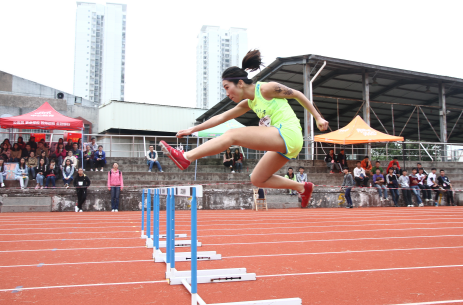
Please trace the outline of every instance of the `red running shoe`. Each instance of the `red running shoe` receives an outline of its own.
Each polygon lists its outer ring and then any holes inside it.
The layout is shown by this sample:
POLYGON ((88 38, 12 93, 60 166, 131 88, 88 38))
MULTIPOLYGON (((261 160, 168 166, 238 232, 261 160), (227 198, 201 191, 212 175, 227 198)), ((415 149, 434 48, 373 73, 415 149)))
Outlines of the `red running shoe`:
POLYGON ((185 170, 191 163, 191 162, 184 158, 183 151, 180 151, 174 148, 169 145, 164 141, 160 141, 159 145, 160 145, 162 150, 181 170, 185 170))
POLYGON ((305 182, 304 187, 304 193, 300 193, 301 197, 301 208, 306 208, 310 200, 313 190, 314 186, 313 183, 309 182, 305 182))

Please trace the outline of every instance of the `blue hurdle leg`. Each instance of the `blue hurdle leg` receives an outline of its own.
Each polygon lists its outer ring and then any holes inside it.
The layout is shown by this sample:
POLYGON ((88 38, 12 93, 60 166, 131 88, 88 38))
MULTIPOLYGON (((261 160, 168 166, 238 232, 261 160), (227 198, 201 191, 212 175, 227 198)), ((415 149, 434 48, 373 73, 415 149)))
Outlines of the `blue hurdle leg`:
POLYGON ((170 263, 171 263, 169 247, 170 233, 170 208, 169 210, 170 204, 170 189, 167 189, 166 204, 166 256, 167 270, 169 273, 170 269, 170 263))
POLYGON ((175 190, 173 187, 171 194, 171 201, 170 199, 171 207, 171 259, 172 259, 171 263, 171 267, 174 268, 175 268, 175 190))
POLYGON ((197 206, 196 193, 196 189, 194 186, 192 189, 191 213, 191 286, 192 302, 196 303, 197 285, 197 242, 196 244, 197 238, 197 206))

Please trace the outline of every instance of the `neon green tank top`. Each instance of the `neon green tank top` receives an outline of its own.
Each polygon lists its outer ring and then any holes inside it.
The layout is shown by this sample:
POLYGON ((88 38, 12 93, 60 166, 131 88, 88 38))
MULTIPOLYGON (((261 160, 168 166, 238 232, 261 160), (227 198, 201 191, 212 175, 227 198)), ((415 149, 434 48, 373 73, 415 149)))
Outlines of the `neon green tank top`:
POLYGON ((254 100, 248 100, 248 106, 255 112, 257 116, 261 119, 268 116, 271 120, 270 125, 279 128, 283 126, 292 126, 296 125, 302 130, 300 125, 300 121, 297 117, 293 110, 286 99, 282 98, 274 98, 271 100, 267 100, 262 96, 260 88, 262 84, 265 84, 265 82, 257 82, 255 88, 255 95, 254 100))

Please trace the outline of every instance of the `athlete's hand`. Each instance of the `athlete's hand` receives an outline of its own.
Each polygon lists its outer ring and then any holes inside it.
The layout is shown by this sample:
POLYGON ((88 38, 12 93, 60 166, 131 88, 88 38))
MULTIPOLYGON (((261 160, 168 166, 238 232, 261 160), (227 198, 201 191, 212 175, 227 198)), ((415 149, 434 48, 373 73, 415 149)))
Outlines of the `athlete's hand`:
POLYGON ((328 129, 328 125, 329 125, 328 121, 324 120, 323 118, 319 118, 316 122, 317 126, 320 131, 326 131, 328 129))
POLYGON ((193 132, 192 128, 190 128, 188 129, 179 131, 176 135, 178 138, 183 138, 185 136, 191 135, 193 132))

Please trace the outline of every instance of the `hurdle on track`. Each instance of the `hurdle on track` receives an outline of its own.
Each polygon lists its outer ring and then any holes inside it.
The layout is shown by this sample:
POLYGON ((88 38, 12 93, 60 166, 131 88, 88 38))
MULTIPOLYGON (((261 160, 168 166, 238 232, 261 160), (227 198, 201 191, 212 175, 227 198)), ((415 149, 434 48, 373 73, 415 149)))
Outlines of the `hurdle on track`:
MULTIPOLYGON (((256 281, 256 273, 247 273, 246 268, 211 269, 209 270, 197 270, 197 260, 216 260, 221 259, 221 255, 214 251, 198 252, 197 248, 200 244, 197 240, 197 198, 203 198, 203 187, 200 185, 190 185, 188 186, 180 186, 149 189, 143 189, 142 196, 142 238, 145 238, 147 246, 152 244, 153 250, 153 258, 155 262, 162 262, 166 263, 166 271, 165 275, 170 285, 182 285, 191 293, 191 305, 207 305, 202 298, 198 295, 197 288, 197 283, 214 283, 244 281, 256 281), (191 201, 191 242, 187 245, 191 247, 191 252, 185 252, 175 253, 176 244, 175 237, 186 237, 186 234, 175 234, 175 196, 186 197, 191 201), (159 238, 163 236, 159 234, 160 227, 159 223, 160 201, 160 196, 166 196, 166 242, 165 240, 166 253, 161 253, 159 238), (185 271, 179 271, 175 269, 175 261, 191 261, 191 270, 185 271), (150 235, 151 231, 150 227, 151 215, 151 201, 153 204, 153 215, 152 219, 153 227, 153 235, 150 235), (146 195, 146 231, 147 235, 144 235, 144 228, 145 193, 146 195)), ((257 301, 211 304, 212 305, 301 305, 303 301, 299 298, 290 298, 286 299, 278 299, 257 301)), ((178 242, 183 243, 180 239, 178 242)))

